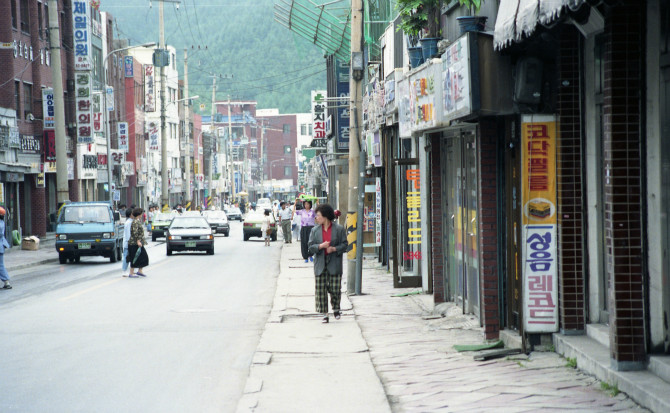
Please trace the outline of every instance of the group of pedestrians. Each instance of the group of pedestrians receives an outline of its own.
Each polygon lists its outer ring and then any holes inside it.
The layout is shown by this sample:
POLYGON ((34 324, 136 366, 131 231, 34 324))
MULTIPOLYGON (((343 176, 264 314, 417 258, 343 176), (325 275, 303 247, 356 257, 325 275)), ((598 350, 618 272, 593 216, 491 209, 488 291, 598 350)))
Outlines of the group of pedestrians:
POLYGON ((128 208, 126 211, 126 220, 124 224, 123 249, 123 257, 122 266, 123 276, 131 278, 146 277, 143 271, 145 267, 149 265, 149 258, 146 250, 145 227, 142 222, 144 211, 142 208, 128 208), (139 270, 135 274, 135 269, 139 270), (130 266, 130 272, 127 271, 130 266))

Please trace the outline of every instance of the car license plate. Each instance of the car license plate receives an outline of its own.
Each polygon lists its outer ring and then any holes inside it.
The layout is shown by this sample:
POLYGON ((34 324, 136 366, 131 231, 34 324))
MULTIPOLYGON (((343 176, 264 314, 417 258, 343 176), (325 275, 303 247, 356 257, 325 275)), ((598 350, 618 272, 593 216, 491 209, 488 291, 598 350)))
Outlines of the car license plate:
POLYGON ((89 243, 79 243, 78 245, 78 249, 91 249, 91 244, 89 243))
POLYGON ((190 248, 195 248, 196 246, 196 242, 194 241, 189 241, 185 242, 185 247, 190 248))

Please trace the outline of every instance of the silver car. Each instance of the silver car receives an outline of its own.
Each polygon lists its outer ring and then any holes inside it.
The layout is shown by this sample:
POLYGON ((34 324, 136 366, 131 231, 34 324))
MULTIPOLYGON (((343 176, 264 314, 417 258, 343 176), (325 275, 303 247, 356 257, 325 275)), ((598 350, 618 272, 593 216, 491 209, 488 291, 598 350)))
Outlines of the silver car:
POLYGON ((214 255, 214 237, 208 221, 203 217, 198 216, 192 217, 177 216, 172 221, 166 232, 166 250, 168 257, 175 251, 205 251, 209 255, 214 255))

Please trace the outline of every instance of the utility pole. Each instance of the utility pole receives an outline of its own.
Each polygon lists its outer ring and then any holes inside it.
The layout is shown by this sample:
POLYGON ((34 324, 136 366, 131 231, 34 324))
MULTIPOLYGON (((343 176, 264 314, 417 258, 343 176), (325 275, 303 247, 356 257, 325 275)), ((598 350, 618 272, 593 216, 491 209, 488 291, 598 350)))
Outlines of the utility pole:
MULTIPOLYGON (((232 159, 232 149, 230 149, 230 157, 226 156, 230 161, 231 166, 228 170, 230 174, 231 180, 230 179, 231 185, 231 197, 230 202, 234 204, 235 194, 235 185, 234 178, 235 180, 234 167, 234 163, 232 159)), ((228 140, 232 143, 232 119, 231 102, 231 98, 228 94, 228 140)), ((229 145, 227 141, 227 146, 226 150, 228 155, 229 145)))
POLYGON ((190 159, 191 155, 190 138, 190 106, 188 98, 189 98, 188 69, 188 58, 187 54, 188 52, 187 48, 184 48, 184 86, 185 110, 184 114, 185 120, 185 128, 186 152, 184 169, 185 167, 185 204, 188 205, 192 200, 190 179, 191 181, 191 172, 190 159))
POLYGON ((214 120, 216 112, 216 76, 211 76, 213 79, 212 97, 211 116, 210 130, 211 134, 210 141, 210 150, 209 163, 208 182, 208 196, 212 198, 213 194, 212 173, 214 161, 214 153, 216 146, 216 140, 215 127, 214 120))
POLYGON ((51 64, 54 94, 55 126, 56 162, 57 178, 57 200, 59 204, 69 199, 68 171, 67 170, 67 149, 65 129, 64 94, 63 87, 60 39, 58 1, 56 0, 49 0, 48 20, 49 22, 49 39, 51 55, 51 64))
POLYGON ((363 192, 360 183, 361 179, 360 165, 360 141, 362 117, 361 105, 362 101, 362 85, 363 73, 355 73, 354 56, 362 54, 363 39, 362 35, 363 23, 363 15, 362 0, 351 0, 351 48, 352 60, 350 81, 351 97, 351 111, 353 124, 351 130, 349 145, 348 206, 346 225, 348 232, 354 229, 348 236, 349 245, 355 244, 348 254, 347 269, 347 293, 352 294, 361 294, 360 277, 357 264, 362 264, 362 242, 358 242, 362 233, 362 226, 356 224, 361 221, 361 211, 358 211, 358 201, 363 192))
MULTIPOLYGON (((167 149, 168 143, 166 117, 166 104, 165 100, 166 88, 166 83, 165 66, 161 63, 160 72, 161 84, 160 97, 161 113, 160 115, 161 123, 161 202, 163 211, 169 207, 168 170, 168 154, 167 149)), ((162 54, 166 47, 165 42, 164 17, 164 1, 160 1, 159 8, 159 31, 160 33, 159 48, 162 54)))

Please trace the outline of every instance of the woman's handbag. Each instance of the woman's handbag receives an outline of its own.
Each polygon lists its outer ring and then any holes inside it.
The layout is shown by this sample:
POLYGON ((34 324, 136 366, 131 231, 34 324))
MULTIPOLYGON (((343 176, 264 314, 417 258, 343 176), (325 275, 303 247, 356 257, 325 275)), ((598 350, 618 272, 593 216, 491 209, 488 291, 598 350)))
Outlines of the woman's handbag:
POLYGON ((272 233, 272 228, 267 227, 269 228, 266 229, 266 234, 269 235, 273 234, 272 233))

